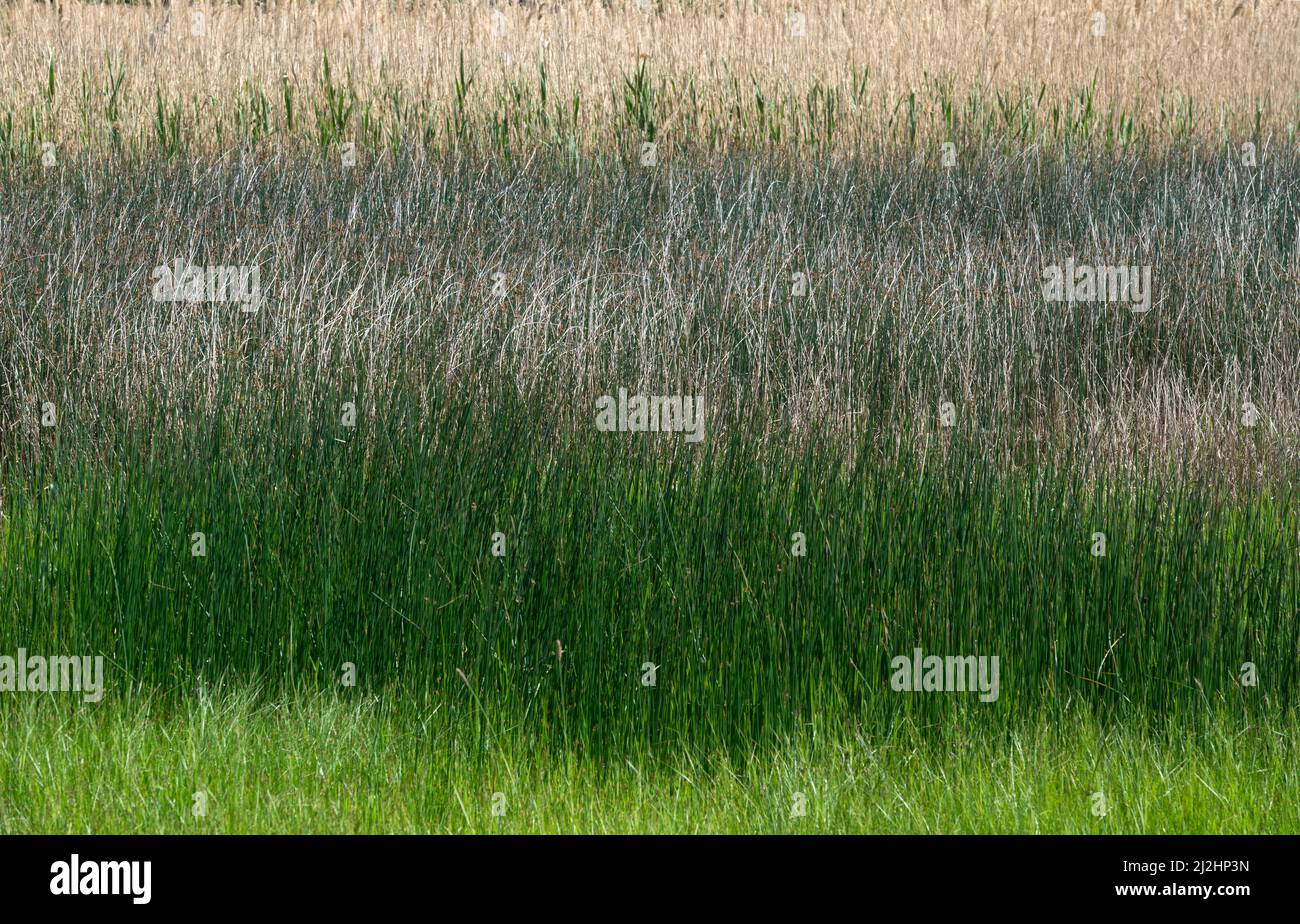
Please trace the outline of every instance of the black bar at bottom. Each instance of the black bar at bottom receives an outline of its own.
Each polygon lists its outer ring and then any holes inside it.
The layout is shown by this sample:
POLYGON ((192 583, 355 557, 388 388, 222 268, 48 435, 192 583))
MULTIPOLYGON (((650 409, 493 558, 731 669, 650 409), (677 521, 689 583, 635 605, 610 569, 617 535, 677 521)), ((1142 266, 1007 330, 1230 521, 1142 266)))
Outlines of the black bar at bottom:
POLYGON ((404 836, 0 836, 0 886, 8 911, 26 906, 103 907, 130 914, 166 910, 278 910, 335 914, 436 900, 449 913, 462 900, 485 911, 547 913, 594 906, 637 916, 673 908, 774 909, 787 904, 806 913, 817 907, 892 905, 899 902, 993 908, 1042 908, 1045 901, 1070 907, 1188 908, 1191 904, 1229 913, 1256 899, 1284 900, 1294 879, 1293 859, 1300 837, 1120 836, 766 836, 762 837, 404 836))

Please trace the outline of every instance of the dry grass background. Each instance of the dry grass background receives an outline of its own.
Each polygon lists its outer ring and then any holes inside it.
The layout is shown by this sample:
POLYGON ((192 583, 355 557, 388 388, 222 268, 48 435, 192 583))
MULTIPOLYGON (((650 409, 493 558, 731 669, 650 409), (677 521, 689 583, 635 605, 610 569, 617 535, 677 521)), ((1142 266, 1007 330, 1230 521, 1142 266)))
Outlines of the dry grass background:
POLYGON ((115 5, 18 3, 0 8, 0 121, 28 140, 33 167, 15 166, 0 228, 1 394, 12 447, 40 439, 33 407, 53 398, 92 433, 139 412, 143 391, 211 403, 229 380, 266 402, 366 388, 372 410, 386 391, 448 387, 486 394, 507 379, 526 394, 563 396, 555 413, 585 428, 594 396, 622 387, 708 393, 714 434, 746 417, 770 441, 874 433, 885 442, 908 426, 945 441, 935 422, 939 401, 955 403, 963 433, 991 443, 1002 434, 1127 461, 1192 454, 1249 475, 1294 475, 1300 434, 1296 125, 1300 3, 804 3, 805 37, 792 36, 788 4, 466 4, 115 5), (149 272, 178 257, 227 266, 258 262, 271 298, 260 315, 150 302, 149 272), (1042 302, 1039 267, 1072 256, 1082 262, 1152 264, 1156 298, 1150 314, 1042 302), (325 174, 314 151, 325 112, 321 70, 326 53, 349 110, 323 146, 354 136, 381 145, 399 123, 451 157, 341 173, 332 148, 325 174), (569 136, 593 158, 500 158, 476 145, 508 114, 512 150, 569 136), (151 147, 158 105, 180 107, 186 156, 165 163, 151 147), (643 171, 627 156, 648 117, 670 169, 643 171), (243 164, 207 155, 255 139, 272 146, 268 157, 243 164), (960 170, 938 169, 938 140, 964 138, 960 170), (917 156, 896 157, 915 87, 917 156), (118 168, 107 142, 115 137, 141 152, 143 167, 118 168), (1139 126, 1132 147, 1101 151, 1094 140, 1116 138, 1126 117, 1139 126), (58 138, 62 169, 41 171, 37 141, 58 138), (818 150, 864 154, 836 167, 803 152, 819 130, 818 150), (628 90, 641 66, 651 75, 649 117, 628 90), (1243 168, 1234 142, 1257 141, 1260 168, 1243 168), (464 57, 466 130, 452 134, 464 57), (694 146, 732 155, 730 163, 671 154, 694 146), (545 61, 551 109, 538 108, 537 62, 545 61), (809 273, 810 298, 790 298, 793 271, 809 273), (510 297, 490 297, 494 272, 508 275, 510 297), (295 89, 295 129, 283 104, 283 80, 295 89), (1260 408, 1259 427, 1241 426, 1245 400, 1260 408), (573 93, 582 100, 576 126, 562 123, 573 93), (760 125, 753 84, 770 89, 760 125), (838 99, 833 130, 816 112, 838 99), (203 35, 191 35, 189 13, 203 12, 203 35), (780 151, 753 156, 756 138, 780 151))
POLYGON ((980 118, 998 119, 997 93, 1037 97, 1035 118, 1050 122, 1053 107, 1063 121, 1080 88, 1089 87, 1096 120, 1131 118, 1158 137, 1190 130, 1207 138, 1256 131, 1294 138, 1300 77, 1300 3, 1193 0, 1105 2, 746 2, 326 3, 123 5, 69 2, 56 5, 24 2, 0 7, 0 119, 8 109, 22 130, 74 150, 99 144, 104 126, 94 123, 116 72, 125 76, 114 104, 113 123, 126 139, 151 136, 158 102, 178 108, 191 145, 211 146, 218 121, 229 137, 236 110, 260 90, 270 103, 270 126, 283 125, 282 86, 285 79, 301 98, 317 92, 326 53, 337 81, 350 79, 357 112, 389 126, 400 118, 437 125, 456 104, 456 80, 462 60, 472 81, 463 102, 478 118, 504 111, 521 87, 535 90, 539 63, 546 66, 551 101, 582 100, 575 133, 583 147, 616 139, 623 115, 622 80, 644 62, 657 88, 656 130, 668 150, 703 143, 711 133, 733 140, 784 122, 785 137, 799 136, 801 119, 833 97, 835 126, 830 146, 855 149, 878 142, 913 96, 921 134, 953 135, 939 115, 945 96, 960 111, 974 97, 980 118), (57 69, 55 98, 47 100, 50 61, 57 69), (203 15, 203 35, 192 35, 190 15, 203 15), (755 85, 766 98, 764 114, 756 113, 755 85), (801 14, 803 36, 795 34, 791 13, 801 14))
POLYGON ((1300 319, 1294 205, 1300 165, 1279 159, 1260 176, 1219 163, 1120 164, 1112 173, 1069 164, 996 163, 948 177, 907 164, 791 173, 785 165, 675 166, 667 184, 637 169, 590 176, 462 159, 357 173, 281 162, 155 166, 145 176, 104 166, 75 180, 29 184, 0 194, 0 208, 11 216, 0 235, 0 339, 9 449, 44 444, 37 413, 43 400, 59 404, 67 445, 86 445, 156 426, 200 420, 235 397, 270 414, 358 398, 375 419, 412 399, 436 405, 438 392, 480 397, 482 415, 493 418, 503 384, 548 405, 547 418, 588 431, 596 396, 618 390, 708 395, 710 440, 736 425, 767 441, 893 439, 911 427, 937 439, 972 438, 994 450, 1008 438, 1122 462, 1194 456, 1241 475, 1294 478, 1300 441, 1300 319), (1152 265, 1152 309, 1141 315, 1121 303, 1069 305, 1042 299, 1040 267, 1073 256, 1080 262, 1152 265), (180 258, 202 265, 260 265, 264 303, 251 315, 230 304, 173 304, 150 299, 152 269, 180 258), (937 424, 941 401, 953 402, 959 424, 950 432, 937 424), (1255 427, 1242 425, 1246 400, 1262 415, 1255 427), (808 295, 794 295, 794 272, 807 273, 808 295))

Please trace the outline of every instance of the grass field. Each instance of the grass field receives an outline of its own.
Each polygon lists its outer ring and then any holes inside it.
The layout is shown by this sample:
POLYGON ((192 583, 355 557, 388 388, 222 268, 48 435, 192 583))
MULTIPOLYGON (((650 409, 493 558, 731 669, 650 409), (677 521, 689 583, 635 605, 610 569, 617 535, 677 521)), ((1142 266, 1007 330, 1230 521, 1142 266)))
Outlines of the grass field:
POLYGON ((9 832, 1297 832, 1300 568, 1300 76, 1292 53, 1300 11, 1286 4, 1113 5, 955 4, 748 4, 131 5, 0 4, 0 831, 9 832), (59 675, 16 666, 30 656, 102 659, 102 691, 34 690, 59 675), (1133 286, 1053 296, 1049 272, 1079 265, 1133 286), (630 395, 665 396, 664 431, 600 412, 630 395))
POLYGON ((1300 822, 1293 796, 1298 780, 1294 720, 1246 724, 1234 716, 1207 716, 1176 728, 1104 727, 1084 719, 1030 725, 1001 736, 961 728, 842 728, 831 737, 786 739, 736 755, 685 749, 598 762, 569 751, 540 754, 512 733, 479 752, 442 709, 379 697, 346 702, 331 696, 303 695, 257 708, 247 692, 188 697, 179 712, 137 700, 97 714, 41 703, 4 711, 0 724, 7 741, 20 737, 27 745, 0 760, 0 781, 7 795, 6 830, 23 832, 272 833, 452 832, 475 833, 1117 833, 1222 833, 1294 831, 1300 822))

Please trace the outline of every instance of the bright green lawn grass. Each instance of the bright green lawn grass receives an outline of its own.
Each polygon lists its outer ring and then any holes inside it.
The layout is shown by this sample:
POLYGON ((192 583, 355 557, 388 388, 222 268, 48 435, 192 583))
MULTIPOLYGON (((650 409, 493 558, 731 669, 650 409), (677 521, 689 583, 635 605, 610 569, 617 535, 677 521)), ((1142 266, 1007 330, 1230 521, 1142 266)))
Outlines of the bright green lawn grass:
POLYGON ((433 425, 311 437, 285 418, 256 439, 168 444, 96 461, 50 447, 47 465, 28 481, 11 469, 0 628, 6 652, 104 654, 107 674, 102 702, 14 693, 0 697, 0 827, 7 831, 539 831, 1224 832, 1297 830, 1295 498, 1150 470, 1124 477, 1037 465, 986 464, 955 446, 948 456, 843 459, 811 450, 755 456, 740 435, 657 453, 625 437, 531 427, 541 411, 502 402, 519 427, 481 427, 452 401, 434 410, 433 425), (890 658, 919 646, 928 653, 1000 657, 1000 696, 892 691, 890 658), (208 555, 192 555, 191 532, 204 528, 208 555), (806 532, 808 555, 791 555, 793 531, 806 532), (493 531, 506 533, 506 556, 491 555, 493 531), (1107 532, 1106 556, 1093 556, 1093 532, 1107 532), (196 792, 206 793, 208 815, 192 817, 196 792), (355 686, 340 684, 345 664, 355 666, 355 686), (1258 683, 1239 683, 1248 660, 1258 683))
POLYGON ((1202 712, 1162 731, 1121 725, 1108 730, 1078 715, 1055 725, 1041 723, 1010 734, 917 731, 906 724, 873 731, 840 729, 833 735, 782 742, 734 758, 669 747, 654 755, 598 760, 536 748, 514 731, 476 748, 474 734, 458 733, 444 710, 389 699, 348 701, 328 696, 302 696, 262 705, 246 692, 189 697, 175 712, 139 699, 84 711, 40 697, 0 711, 0 832, 633 832, 1164 833, 1297 832, 1300 812, 1294 797, 1300 778, 1294 720, 1248 724, 1202 712), (206 815, 193 815, 196 792, 206 793, 206 815), (505 815, 492 815, 495 793, 505 815), (801 793, 806 815, 793 815, 801 793))

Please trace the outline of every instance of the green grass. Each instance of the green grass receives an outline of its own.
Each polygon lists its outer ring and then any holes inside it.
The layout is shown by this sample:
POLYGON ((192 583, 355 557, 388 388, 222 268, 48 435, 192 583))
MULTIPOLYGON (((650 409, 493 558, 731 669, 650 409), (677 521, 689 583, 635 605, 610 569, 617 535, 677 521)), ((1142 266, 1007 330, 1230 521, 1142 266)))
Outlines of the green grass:
POLYGON ((438 702, 305 695, 262 704, 246 690, 190 696, 175 710, 139 697, 83 711, 40 697, 0 711, 0 737, 15 743, 0 754, 0 832, 93 833, 501 832, 804 833, 1294 833, 1300 826, 1294 795, 1299 764, 1294 720, 1248 724, 1212 713, 1167 730, 1128 725, 1108 730, 1085 718, 1040 723, 1011 734, 921 731, 908 725, 871 730, 847 727, 830 736, 803 736, 738 756, 677 749, 598 761, 575 752, 536 751, 527 737, 512 732, 480 748, 438 702), (204 793, 205 815, 194 816, 195 793, 204 793))
POLYGON ((682 742, 737 751, 802 729, 908 716, 925 723, 962 720, 970 711, 1001 725, 1059 713, 1074 705, 1155 719, 1209 702, 1249 715, 1277 713, 1296 700, 1297 514, 1294 493, 1231 493, 1224 485, 1157 468, 1134 476, 1038 464, 995 464, 957 444, 923 459, 905 446, 894 456, 754 448, 739 432, 694 446, 677 435, 620 435, 568 429, 547 419, 548 406, 500 394, 485 424, 476 405, 445 396, 425 422, 396 396, 359 429, 341 427, 328 403, 283 416, 232 403, 212 421, 96 459, 52 441, 28 478, 12 468, 4 480, 8 519, 0 545, 0 629, 8 647, 107 655, 111 688, 192 689, 195 678, 253 681, 273 688, 333 688, 348 662, 357 666, 357 692, 438 692, 450 708, 473 715, 484 738, 519 725, 560 746, 600 753, 636 753, 682 742), (918 646, 933 653, 1000 656, 1002 693, 995 705, 950 695, 906 696, 889 691, 889 660, 918 646), (1258 666, 1258 686, 1237 682, 1245 661, 1258 666), (645 663, 657 665, 657 687, 640 683, 645 663), (807 538, 807 556, 791 554, 797 531, 807 538), (1106 555, 1093 555, 1096 532, 1106 534, 1106 555), (504 534, 505 556, 491 554, 496 532, 504 534), (192 554, 197 532, 204 533, 206 556, 192 554))
MULTIPOLYGON (((684 99, 643 69, 616 88, 626 116, 598 158, 580 155, 557 114, 554 144, 515 160, 526 94, 486 130, 482 110, 448 116, 427 150, 343 166, 266 139, 292 130, 330 150, 366 110, 338 72, 324 98, 250 89, 238 119, 259 149, 224 161, 187 149, 186 117, 157 97, 158 160, 144 135, 35 171, 13 141, 0 210, 0 651, 106 657, 104 701, 0 693, 0 831, 1294 831, 1300 677, 1296 238, 1300 160, 1279 150, 1246 171, 1231 149, 1161 144, 1145 153, 1086 123, 1029 158, 1017 146, 1042 139, 1040 118, 1003 104, 1003 128, 975 109, 968 131, 1019 131, 1013 152, 976 144, 951 171, 885 147, 835 159, 807 139, 845 117, 833 94, 809 97, 807 124, 776 94, 756 97, 768 120, 743 139, 701 131, 699 148, 645 170, 618 144, 660 130, 684 99), (1151 312, 1044 301, 1040 266, 1071 259, 1151 266, 1156 292, 1151 312), (152 301, 150 271, 172 260, 259 266, 266 291, 261 311, 152 301), (704 395, 706 439, 597 433, 594 398, 617 390, 704 395), (999 657, 1000 696, 893 692, 890 660, 920 647, 928 654, 999 657), (196 791, 211 800, 205 819, 189 814, 196 791)), ((947 131, 962 131, 961 101, 946 101, 947 131)))

